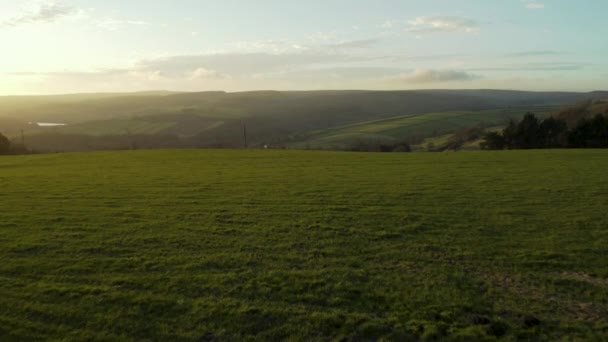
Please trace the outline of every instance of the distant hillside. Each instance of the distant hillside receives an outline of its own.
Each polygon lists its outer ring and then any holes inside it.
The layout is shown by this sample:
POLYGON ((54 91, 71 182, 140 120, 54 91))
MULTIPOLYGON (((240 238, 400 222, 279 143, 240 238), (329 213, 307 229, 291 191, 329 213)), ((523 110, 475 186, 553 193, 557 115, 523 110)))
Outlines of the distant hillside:
POLYGON ((608 114, 608 101, 602 100, 597 100, 593 101, 585 101, 577 104, 573 106, 568 106, 563 108, 555 114, 556 117, 563 120, 567 123, 569 127, 573 127, 582 119, 589 119, 598 114, 608 114))
MULTIPOLYGON (((419 91, 325 91, 291 92, 265 91, 236 93, 216 92, 188 93, 154 92, 126 94, 96 94, 20 97, 0 97, 0 132, 14 136, 23 128, 29 136, 43 133, 92 135, 159 134, 176 136, 188 140, 190 145, 203 146, 228 146, 241 144, 243 126, 247 126, 249 142, 254 146, 294 141, 315 132, 373 121, 415 115, 449 112, 475 112, 523 107, 527 108, 570 105, 585 100, 596 100, 608 98, 608 93, 529 92, 494 90, 423 90, 419 91), (66 127, 40 128, 30 122, 66 123, 66 127)), ((491 114, 489 119, 485 117, 476 117, 470 124, 495 120, 491 114)), ((427 130, 407 133, 414 136, 427 134, 427 130)))
POLYGON ((518 119, 531 111, 543 116, 556 110, 560 107, 544 106, 518 107, 491 110, 471 111, 453 111, 400 116, 391 118, 358 123, 329 129, 316 131, 294 137, 288 146, 299 148, 328 149, 344 149, 361 144, 390 144, 405 141, 411 143, 420 141, 426 137, 443 135, 449 132, 480 125, 487 127, 506 123, 511 119, 518 119))

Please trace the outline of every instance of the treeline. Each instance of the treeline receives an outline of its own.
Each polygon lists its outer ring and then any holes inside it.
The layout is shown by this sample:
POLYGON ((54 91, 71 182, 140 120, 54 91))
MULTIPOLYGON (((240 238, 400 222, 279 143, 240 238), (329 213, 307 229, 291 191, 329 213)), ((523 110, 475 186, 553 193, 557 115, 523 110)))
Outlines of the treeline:
MULTIPOLYGON (((202 148, 223 149, 240 149, 244 148, 259 149, 282 149, 287 148, 284 139, 270 136, 262 140, 255 130, 249 137, 249 143, 245 140, 241 126, 241 131, 235 130, 229 134, 206 134, 202 133, 188 137, 182 137, 171 134, 141 134, 107 135, 96 136, 81 134, 48 133, 29 135, 16 139, 11 142, 5 138, 4 143, 0 143, 0 154, 46 153, 69 152, 80 152, 110 150, 166 149, 202 148), (21 138, 25 142, 26 150, 21 143, 21 138)), ((358 141, 349 146, 338 147, 334 149, 364 152, 411 152, 411 146, 406 142, 402 141, 396 142, 358 141)))
POLYGON ((192 147, 187 145, 175 135, 145 135, 141 134, 119 135, 109 135, 97 136, 77 134, 58 134, 50 133, 48 134, 38 134, 25 137, 25 143, 30 150, 43 153, 50 152, 82 152, 104 150, 124 150, 147 149, 156 149, 179 148, 192 147))
POLYGON ((0 133, 0 155, 6 155, 27 154, 32 152, 27 149, 26 147, 21 144, 17 143, 13 143, 5 136, 0 133))
POLYGON ((527 113, 519 123, 511 120, 508 126, 501 132, 489 132, 484 136, 484 140, 480 145, 482 149, 491 150, 516 149, 574 148, 608 148, 608 116, 598 114, 590 118, 582 117, 572 126, 568 126, 568 120, 558 117, 551 117, 541 120, 532 113, 527 113))
POLYGON ((3 136, 0 140, 0 154, 50 153, 65 152, 81 152, 111 150, 167 149, 196 149, 200 148, 223 149, 260 148, 285 148, 281 140, 269 138, 262 143, 258 140, 254 140, 247 144, 242 131, 231 135, 225 134, 221 135, 199 134, 194 136, 184 137, 173 134, 134 134, 112 135, 96 135, 57 133, 52 132, 46 133, 27 135, 10 140, 3 136), (23 140, 27 149, 22 145, 23 140))
POLYGON ((10 151, 11 144, 8 138, 7 139, 4 135, 0 134, 0 155, 4 154, 8 154, 10 151))
POLYGON ((386 143, 368 142, 361 141, 354 144, 349 150, 352 152, 412 152, 412 149, 409 143, 405 142, 390 143, 386 143))

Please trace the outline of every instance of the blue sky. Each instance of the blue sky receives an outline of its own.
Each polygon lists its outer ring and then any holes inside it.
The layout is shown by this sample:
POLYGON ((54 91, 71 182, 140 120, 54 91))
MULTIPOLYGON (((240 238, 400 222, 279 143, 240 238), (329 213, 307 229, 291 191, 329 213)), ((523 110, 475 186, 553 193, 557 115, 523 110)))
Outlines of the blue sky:
POLYGON ((608 11, 608 1, 602 0, 423 0, 323 0, 295 1, 259 0, 255 1, 159 0, 84 0, 28 1, 0 0, 0 40, 3 46, 0 62, 0 94, 36 94, 156 90, 160 89, 190 91, 215 90, 239 91, 263 89, 294 90, 323 89, 382 89, 485 88, 535 90, 565 90, 584 91, 607 88, 608 71, 605 16, 608 11))

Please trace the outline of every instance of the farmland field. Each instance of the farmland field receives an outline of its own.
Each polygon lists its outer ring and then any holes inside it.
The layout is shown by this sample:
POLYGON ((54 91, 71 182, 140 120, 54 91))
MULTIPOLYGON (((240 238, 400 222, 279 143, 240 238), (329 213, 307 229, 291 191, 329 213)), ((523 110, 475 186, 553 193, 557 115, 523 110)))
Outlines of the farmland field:
POLYGON ((406 115, 364 122, 333 128, 306 133, 296 138, 296 142, 290 145, 299 148, 306 147, 316 149, 347 149, 358 142, 365 142, 392 143, 402 141, 436 136, 442 132, 453 132, 460 129, 473 127, 483 124, 487 125, 506 124, 509 119, 519 120, 528 112, 533 112, 542 117, 557 109, 557 107, 547 106, 537 106, 533 107, 510 108, 474 111, 455 111, 428 113, 416 115, 406 115))
POLYGON ((178 150, 87 153, 0 157, 0 340, 165 340, 184 341, 264 339, 325 340, 331 339, 370 340, 504 339, 509 340, 603 340, 608 334, 608 150, 577 150, 379 154, 327 152, 178 150))

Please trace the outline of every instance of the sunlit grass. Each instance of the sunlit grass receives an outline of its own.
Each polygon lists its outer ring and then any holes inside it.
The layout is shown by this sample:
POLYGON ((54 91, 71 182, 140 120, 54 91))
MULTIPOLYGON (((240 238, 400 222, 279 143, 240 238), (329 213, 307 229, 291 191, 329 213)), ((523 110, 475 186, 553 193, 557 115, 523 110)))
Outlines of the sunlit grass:
POLYGON ((608 217, 608 151, 539 151, 385 154, 258 151, 181 151, 162 151, 43 155, 0 158, 0 261, 0 339, 136 340, 275 339, 323 340, 330 339, 492 339, 505 336, 508 340, 574 339, 597 340, 608 334, 608 260, 606 254, 608 217))

